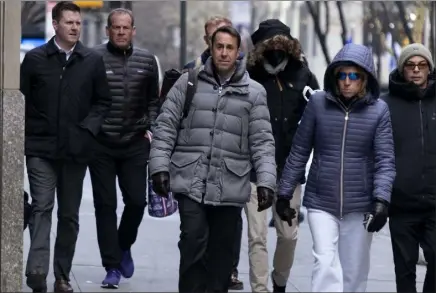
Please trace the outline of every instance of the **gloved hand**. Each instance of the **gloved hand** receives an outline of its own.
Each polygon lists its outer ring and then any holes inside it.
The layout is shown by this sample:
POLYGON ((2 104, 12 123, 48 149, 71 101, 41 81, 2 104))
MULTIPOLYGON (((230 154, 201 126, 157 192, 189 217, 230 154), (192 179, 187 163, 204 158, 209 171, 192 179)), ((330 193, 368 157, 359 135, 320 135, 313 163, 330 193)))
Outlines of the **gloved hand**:
POLYGON ((265 210, 271 207, 273 202, 274 191, 268 188, 264 187, 257 187, 258 206, 258 210, 256 211, 260 212, 265 210))
POLYGON ((388 209, 389 203, 386 201, 378 198, 374 201, 373 206, 373 208, 371 214, 373 217, 371 221, 368 225, 367 231, 371 233, 375 232, 379 232, 384 226, 387 222, 388 216, 388 209))
POLYGON ((290 204, 290 200, 282 198, 278 198, 276 204, 276 211, 279 216, 281 220, 287 222, 289 226, 292 226, 292 220, 296 217, 296 213, 295 209, 291 208, 290 204))
POLYGON ((163 197, 167 198, 170 191, 170 182, 169 173, 167 172, 160 172, 153 175, 152 176, 152 183, 153 191, 158 195, 162 197, 163 197))

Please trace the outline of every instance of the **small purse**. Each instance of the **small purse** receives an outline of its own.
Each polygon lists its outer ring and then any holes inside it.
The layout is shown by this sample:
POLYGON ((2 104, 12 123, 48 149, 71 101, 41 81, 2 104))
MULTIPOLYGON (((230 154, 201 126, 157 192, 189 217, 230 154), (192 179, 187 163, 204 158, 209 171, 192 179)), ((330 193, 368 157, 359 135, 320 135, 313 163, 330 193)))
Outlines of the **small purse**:
POLYGON ((174 197, 172 193, 170 192, 167 198, 162 197, 156 194, 153 189, 152 185, 152 181, 149 177, 148 180, 148 212, 151 217, 160 218, 171 216, 173 214, 178 210, 178 204, 174 197))

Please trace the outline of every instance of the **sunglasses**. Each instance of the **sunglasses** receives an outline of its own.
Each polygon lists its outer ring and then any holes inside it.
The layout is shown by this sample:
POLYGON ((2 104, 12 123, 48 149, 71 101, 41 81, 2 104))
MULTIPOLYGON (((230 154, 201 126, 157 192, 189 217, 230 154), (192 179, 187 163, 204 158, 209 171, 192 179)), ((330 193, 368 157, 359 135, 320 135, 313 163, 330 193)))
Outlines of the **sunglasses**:
POLYGON ((417 64, 413 63, 406 63, 404 66, 406 69, 411 71, 415 69, 417 66, 419 70, 424 70, 428 68, 428 64, 426 63, 421 63, 417 64))
POLYGON ((338 72, 337 76, 338 80, 346 80, 347 76, 349 79, 349 80, 354 81, 358 80, 362 77, 361 76, 359 73, 355 72, 348 72, 350 73, 342 72, 338 72))

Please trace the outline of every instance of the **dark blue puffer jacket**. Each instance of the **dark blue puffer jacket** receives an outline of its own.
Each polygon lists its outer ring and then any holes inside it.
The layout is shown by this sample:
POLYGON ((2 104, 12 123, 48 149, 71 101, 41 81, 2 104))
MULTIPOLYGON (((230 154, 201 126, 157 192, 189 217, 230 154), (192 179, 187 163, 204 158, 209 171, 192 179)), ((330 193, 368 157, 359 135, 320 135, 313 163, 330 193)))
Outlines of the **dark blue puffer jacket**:
POLYGON ((314 151, 313 158, 305 190, 303 205, 309 208, 318 209, 342 218, 345 214, 355 212, 369 212, 374 198, 380 198, 390 203, 391 192, 396 172, 393 139, 389 110, 387 104, 378 98, 380 92, 375 72, 372 54, 368 48, 361 45, 348 44, 337 54, 325 72, 324 81, 324 91, 317 92, 310 98, 293 141, 293 145, 285 165, 279 187, 279 197, 290 199, 294 190, 305 172, 306 165, 312 150, 314 151), (364 69, 368 74, 367 95, 350 106, 348 110, 341 104, 336 96, 336 80, 334 74, 334 69, 342 64, 350 62, 364 69))

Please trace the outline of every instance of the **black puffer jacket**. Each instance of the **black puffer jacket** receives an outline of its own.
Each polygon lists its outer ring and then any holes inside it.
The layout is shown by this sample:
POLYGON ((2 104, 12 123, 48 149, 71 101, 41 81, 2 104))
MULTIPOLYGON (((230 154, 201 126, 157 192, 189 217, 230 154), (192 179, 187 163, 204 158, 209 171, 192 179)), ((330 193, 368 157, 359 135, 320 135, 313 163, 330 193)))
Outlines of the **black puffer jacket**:
POLYGON ((435 210, 436 206, 436 86, 434 74, 430 76, 429 85, 426 90, 422 90, 413 83, 408 83, 396 70, 391 73, 389 83, 389 93, 381 97, 386 101, 390 109, 395 148, 396 166, 396 177, 391 198, 390 212, 392 216, 397 213, 418 213, 431 210, 435 210))
POLYGON ((106 44, 101 44, 94 49, 103 56, 112 97, 112 106, 102 126, 102 130, 98 138, 100 142, 113 145, 125 145, 136 139, 144 136, 146 130, 152 130, 153 125, 158 113, 159 101, 159 86, 158 69, 155 56, 145 50, 134 47, 124 51, 117 48, 109 42, 106 44))
MULTIPOLYGON (((302 115, 307 103, 303 93, 305 86, 309 86, 314 90, 319 89, 318 82, 308 67, 301 52, 299 40, 294 39, 290 39, 283 36, 276 36, 257 45, 247 56, 247 69, 251 78, 263 85, 267 93, 267 100, 273 133, 275 139, 277 172, 279 177, 284 166, 292 145, 292 141, 302 115), (265 51, 272 48, 281 48, 286 51, 290 56, 288 63, 284 70, 274 75, 267 72, 263 65, 263 55, 265 51)), ((255 182, 254 172, 252 175, 252 181, 255 182)))

